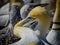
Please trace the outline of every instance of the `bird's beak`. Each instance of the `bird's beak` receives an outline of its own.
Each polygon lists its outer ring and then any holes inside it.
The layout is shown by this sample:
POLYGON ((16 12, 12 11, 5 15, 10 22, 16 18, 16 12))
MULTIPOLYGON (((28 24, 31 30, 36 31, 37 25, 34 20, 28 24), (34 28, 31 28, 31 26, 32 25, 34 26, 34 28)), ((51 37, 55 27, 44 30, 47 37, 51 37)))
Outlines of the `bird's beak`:
POLYGON ((22 26, 27 27, 28 27, 34 30, 38 23, 38 22, 35 18, 29 17, 28 17, 23 21, 24 25, 22 26))

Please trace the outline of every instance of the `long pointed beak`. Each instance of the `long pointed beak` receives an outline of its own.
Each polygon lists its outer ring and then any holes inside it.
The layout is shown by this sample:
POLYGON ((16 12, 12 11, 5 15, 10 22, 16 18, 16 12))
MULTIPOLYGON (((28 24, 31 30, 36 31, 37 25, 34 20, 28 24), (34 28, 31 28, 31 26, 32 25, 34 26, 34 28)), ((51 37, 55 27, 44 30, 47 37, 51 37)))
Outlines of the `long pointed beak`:
POLYGON ((28 27, 34 30, 38 23, 36 19, 31 17, 27 17, 26 20, 23 21, 24 25, 22 26, 27 27, 28 27))

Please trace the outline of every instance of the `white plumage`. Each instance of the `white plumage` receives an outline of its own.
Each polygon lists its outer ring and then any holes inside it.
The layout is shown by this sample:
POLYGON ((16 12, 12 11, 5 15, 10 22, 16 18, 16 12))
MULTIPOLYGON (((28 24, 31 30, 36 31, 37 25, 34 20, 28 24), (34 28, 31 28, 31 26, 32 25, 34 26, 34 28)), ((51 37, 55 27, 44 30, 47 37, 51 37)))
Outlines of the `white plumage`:
POLYGON ((9 15, 0 15, 0 26, 6 26, 8 24, 9 20, 9 15))
POLYGON ((22 20, 23 18, 24 20, 27 16, 29 11, 28 12, 29 5, 25 5, 21 8, 20 12, 22 20))
POLYGON ((6 4, 2 7, 0 9, 0 14, 10 15, 9 14, 9 3, 6 4))
POLYGON ((30 43, 35 42, 33 43, 38 43, 39 41, 39 40, 35 33, 32 29, 24 27, 18 27, 14 29, 14 32, 17 37, 21 38, 21 40, 19 40, 19 41, 12 44, 10 45, 28 45, 30 43), (17 32, 16 33, 16 31, 17 31, 17 32))

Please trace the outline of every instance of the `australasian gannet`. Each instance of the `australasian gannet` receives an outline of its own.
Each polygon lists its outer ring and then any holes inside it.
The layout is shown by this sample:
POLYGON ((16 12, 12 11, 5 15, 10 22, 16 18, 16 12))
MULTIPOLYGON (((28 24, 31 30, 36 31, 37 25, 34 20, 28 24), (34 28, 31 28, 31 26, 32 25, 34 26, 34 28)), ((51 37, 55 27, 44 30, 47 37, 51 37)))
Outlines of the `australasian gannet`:
POLYGON ((44 7, 42 7, 38 6, 38 7, 33 8, 31 12, 30 10, 30 12, 27 17, 27 18, 24 19, 16 24, 14 28, 19 27, 17 26, 24 27, 29 27, 33 29, 34 31, 39 30, 39 32, 42 34, 39 36, 44 37, 45 37, 45 36, 48 31, 48 30, 50 23, 50 18, 48 14, 47 13, 47 12, 44 7), (34 23, 35 23, 35 24, 34 25, 34 23))

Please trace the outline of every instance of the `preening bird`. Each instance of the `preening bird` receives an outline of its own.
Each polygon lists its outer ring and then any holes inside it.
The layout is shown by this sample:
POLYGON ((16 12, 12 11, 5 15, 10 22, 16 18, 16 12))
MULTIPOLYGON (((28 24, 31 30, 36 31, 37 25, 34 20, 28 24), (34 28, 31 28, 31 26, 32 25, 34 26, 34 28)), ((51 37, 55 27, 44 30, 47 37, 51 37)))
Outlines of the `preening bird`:
MULTIPOLYGON (((21 27, 25 27, 32 28, 34 31, 39 30, 38 32, 42 34, 38 35, 41 37, 45 37, 47 32, 48 32, 48 31, 50 24, 50 18, 45 8, 43 7, 38 6, 34 8, 29 12, 29 13, 27 17, 21 21, 20 21, 16 24, 14 28, 19 27, 17 26, 21 27)), ((16 32, 17 32, 17 31, 16 30, 16 32)))
MULTIPOLYGON (((56 8, 53 20, 53 25, 51 30, 47 36, 46 38, 48 42, 49 42, 53 45, 60 45, 60 0, 56 0, 56 4, 56 8)), ((55 3, 54 2, 54 4, 55 4, 55 3)), ((54 1, 55 1, 55 0, 54 0, 54 1)))

